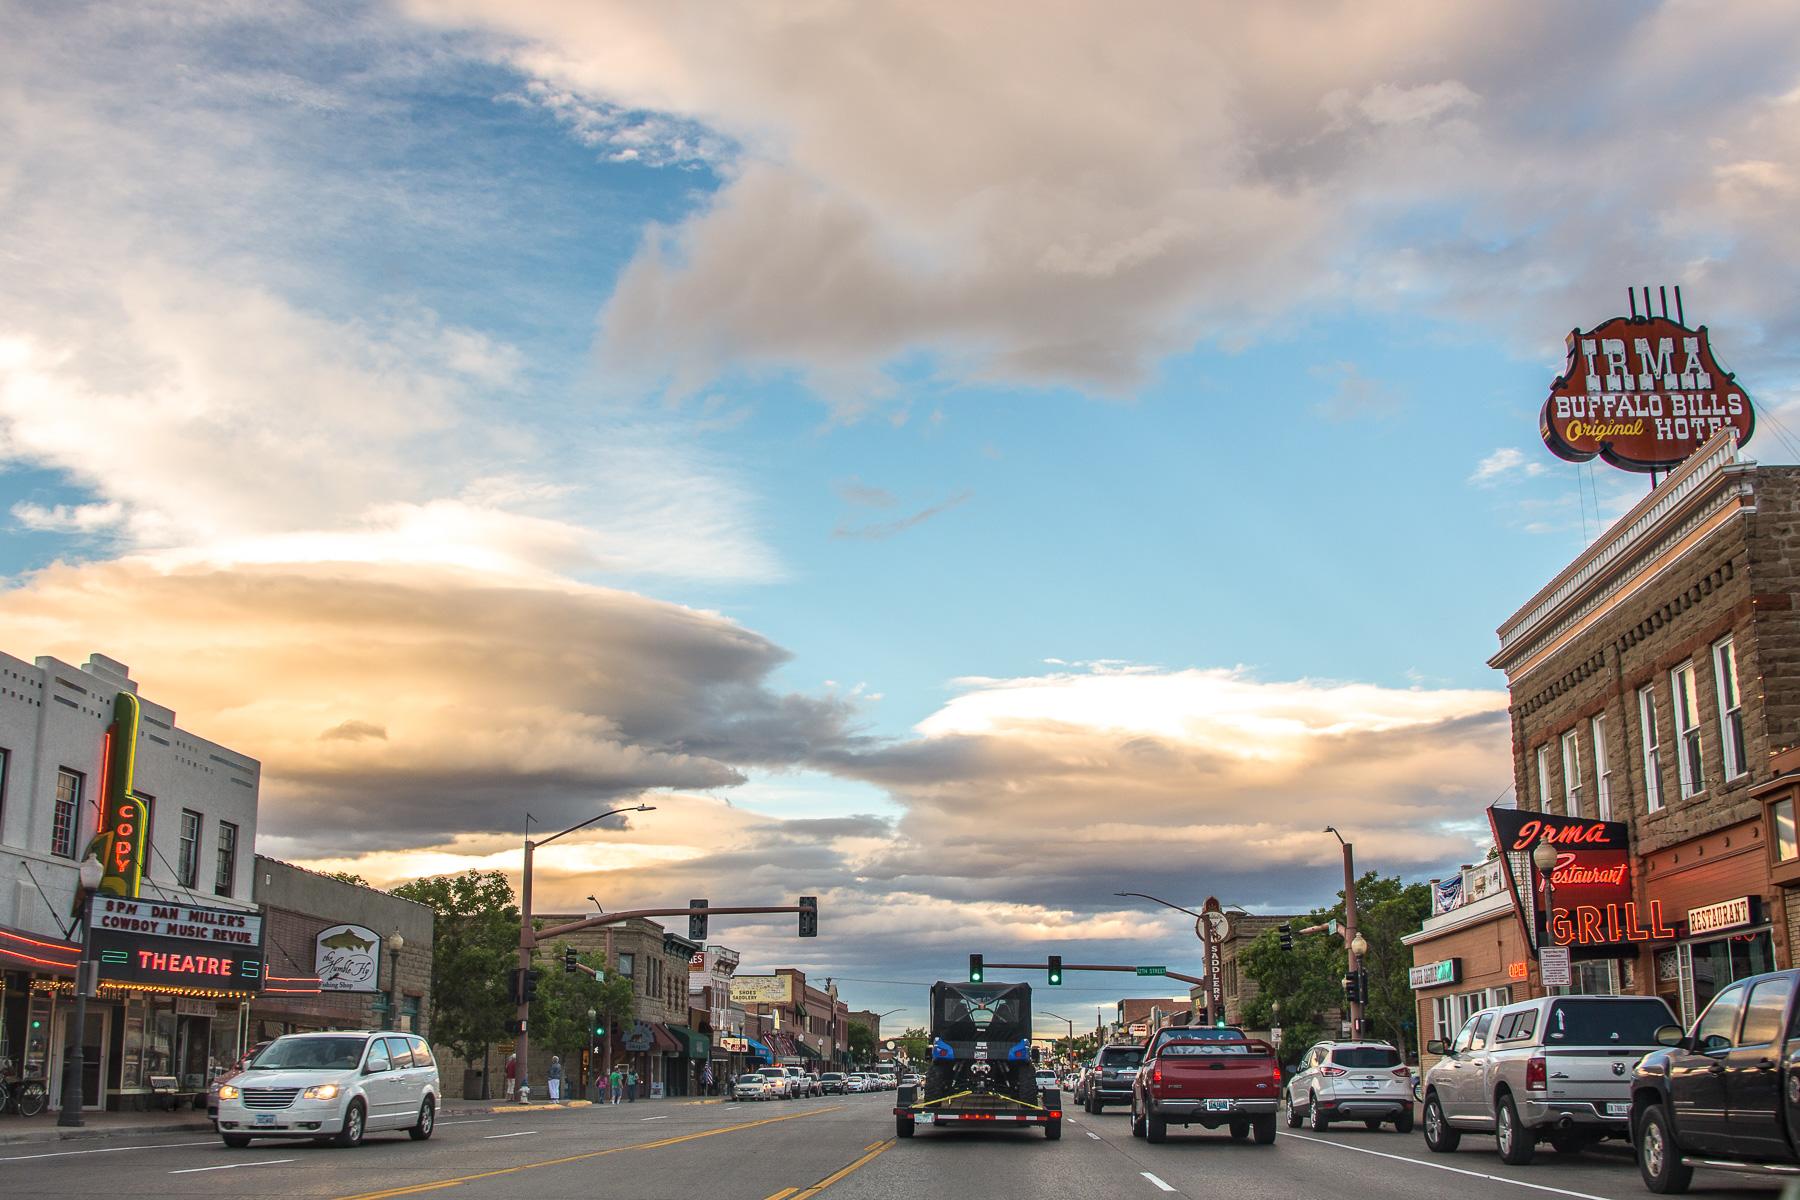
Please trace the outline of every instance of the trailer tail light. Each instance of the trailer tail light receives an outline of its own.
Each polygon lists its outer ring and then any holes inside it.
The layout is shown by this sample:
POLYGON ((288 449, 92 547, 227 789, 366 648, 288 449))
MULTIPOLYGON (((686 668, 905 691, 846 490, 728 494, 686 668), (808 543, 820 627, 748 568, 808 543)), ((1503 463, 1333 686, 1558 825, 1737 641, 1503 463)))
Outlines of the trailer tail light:
POLYGON ((1347 1074, 1347 1069, 1340 1067, 1328 1065, 1321 1069, 1321 1074, 1328 1077, 1340 1077, 1347 1074))
POLYGON ((1526 1062, 1526 1090, 1543 1091, 1547 1090, 1547 1066, 1545 1058, 1541 1056, 1534 1056, 1526 1062))

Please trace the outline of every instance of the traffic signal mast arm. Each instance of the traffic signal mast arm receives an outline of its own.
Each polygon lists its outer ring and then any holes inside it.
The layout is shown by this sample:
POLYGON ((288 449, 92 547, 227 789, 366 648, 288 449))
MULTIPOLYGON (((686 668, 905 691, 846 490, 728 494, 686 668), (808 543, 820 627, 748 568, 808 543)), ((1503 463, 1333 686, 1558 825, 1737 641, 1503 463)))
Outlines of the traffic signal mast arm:
POLYGON ((600 914, 581 920, 542 930, 529 931, 530 944, 553 939, 586 929, 623 922, 631 919, 664 916, 699 916, 798 913, 802 911, 801 905, 787 906, 755 906, 692 908, 687 907, 637 910, 600 914))
MULTIPOLYGON (((1061 968, 1065 971, 1098 971, 1134 973, 1139 969, 1132 965, 1113 965, 1064 963, 1061 968)), ((1048 971, 1049 964, 1045 961, 1026 963, 984 962, 984 966, 998 969, 1048 971)), ((1203 979, 1171 970, 1166 970, 1163 974, 1168 978, 1188 983, 1192 985, 1200 985, 1204 983, 1203 979)))

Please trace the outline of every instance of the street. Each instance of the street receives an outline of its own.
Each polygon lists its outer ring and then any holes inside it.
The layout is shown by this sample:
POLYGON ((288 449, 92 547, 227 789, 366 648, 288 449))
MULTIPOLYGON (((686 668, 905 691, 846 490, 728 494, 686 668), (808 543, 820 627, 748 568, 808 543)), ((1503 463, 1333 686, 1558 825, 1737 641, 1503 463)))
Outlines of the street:
MULTIPOLYGON (((1473 1138, 1455 1155, 1431 1155, 1419 1137, 1351 1128, 1320 1135, 1282 1130, 1274 1147, 1235 1144, 1222 1132, 1172 1130, 1170 1142, 1157 1147, 1132 1139, 1122 1110, 1094 1116, 1071 1110, 1061 1142, 1047 1142, 1040 1133, 946 1133, 923 1130, 910 1141, 894 1140, 890 1093, 778 1103, 666 1103, 446 1117, 428 1143, 380 1133, 353 1151, 269 1141, 238 1152, 194 1133, 122 1144, 67 1142, 5 1148, 0 1164, 8 1195, 237 1197, 284 1196, 376 1200, 454 1189, 457 1196, 586 1200, 597 1195, 670 1200, 808 1200, 828 1191, 832 1200, 931 1200, 952 1194, 995 1198, 1212 1196, 1309 1197, 1329 1196, 1477 1200, 1553 1196, 1635 1200, 1648 1195, 1623 1148, 1601 1149, 1567 1162, 1550 1153, 1530 1168, 1507 1167, 1492 1153, 1491 1139, 1473 1138)), ((1771 1195, 1775 1187, 1746 1177, 1704 1171, 1695 1178, 1695 1195, 1771 1195)))

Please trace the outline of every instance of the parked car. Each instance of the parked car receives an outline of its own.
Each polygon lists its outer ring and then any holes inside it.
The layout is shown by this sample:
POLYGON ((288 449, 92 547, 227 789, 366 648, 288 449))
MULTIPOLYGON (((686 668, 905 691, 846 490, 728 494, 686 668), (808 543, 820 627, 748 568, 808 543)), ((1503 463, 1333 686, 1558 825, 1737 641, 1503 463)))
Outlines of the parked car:
POLYGON ((1234 1141, 1241 1141, 1253 1135, 1258 1145, 1274 1143, 1281 1088, 1281 1070, 1273 1045, 1260 1039, 1182 1038, 1168 1036, 1147 1053, 1132 1083, 1132 1133, 1155 1144, 1165 1141, 1169 1124, 1199 1124, 1208 1129, 1227 1126, 1234 1141))
POLYGON ((1502 1160, 1515 1166, 1531 1163, 1541 1138, 1561 1153, 1573 1154, 1604 1138, 1627 1138, 1631 1133, 1632 1069, 1644 1055, 1661 1048, 1656 1031, 1674 1022, 1666 1003, 1658 997, 1587 995, 1537 998, 1472 1014, 1449 1047, 1435 1040, 1427 1044, 1427 1052, 1442 1055, 1424 1077, 1424 1134, 1427 1147, 1442 1154, 1456 1150, 1464 1131, 1492 1131, 1502 1160))
POLYGON ((1039 1091, 1056 1091, 1060 1089, 1060 1082, 1054 1070, 1040 1069, 1035 1073, 1034 1081, 1039 1091))
POLYGON ((845 1094, 848 1089, 848 1076, 841 1072, 824 1072, 818 1077, 824 1094, 845 1094))
POLYGON ((1097 1051, 1086 1077, 1078 1089, 1081 1093, 1078 1098, 1087 1113, 1097 1114, 1108 1104, 1130 1104, 1133 1082, 1145 1054, 1144 1046, 1134 1043, 1106 1045, 1097 1051))
POLYGON ((257 1043, 231 1066, 220 1071, 210 1083, 207 1098, 207 1112, 210 1119, 216 1121, 218 1116, 219 1092, 221 1085, 230 1081, 243 1071, 253 1058, 270 1044, 270 1040, 265 1040, 257 1043))
POLYGON ((770 1099, 791 1099, 796 1097, 795 1084, 785 1067, 771 1065, 759 1068, 757 1072, 770 1081, 770 1099))
POLYGON ((1361 1120, 1369 1130, 1379 1129, 1384 1122, 1392 1122, 1397 1132, 1410 1133, 1415 1125, 1411 1074, 1397 1048, 1384 1042, 1323 1042, 1316 1043, 1303 1055, 1284 1090, 1289 1128, 1299 1128, 1305 1119, 1314 1131, 1324 1131, 1333 1120, 1361 1120))
POLYGON ((1695 1167, 1719 1168, 1792 1177, 1800 1168, 1800 1030, 1796 1030, 1796 996, 1800 991, 1800 971, 1790 970, 1745 978, 1728 985, 1716 995, 1687 1034, 1672 1024, 1657 1032, 1663 1047, 1638 1062, 1631 1078, 1632 1127, 1641 1177, 1650 1191, 1668 1194, 1687 1190, 1695 1167))
POLYGON ((730 1099, 737 1101, 757 1101, 777 1098, 777 1085, 772 1080, 760 1073, 747 1073, 737 1077, 733 1084, 730 1099))
POLYGON ((814 1094, 813 1089, 814 1079, 799 1067, 789 1066, 784 1068, 790 1078, 790 1098, 806 1098, 814 1094))
POLYGON ((916 1087, 922 1085, 922 1076, 915 1073, 910 1073, 900 1077, 899 1084, 900 1087, 911 1086, 916 1087))
POLYGON ((234 1081, 220 1085, 217 1126, 226 1147, 242 1148, 258 1137, 307 1137, 345 1147, 356 1146, 369 1131, 405 1129, 415 1141, 430 1138, 441 1099, 439 1074, 428 1045, 417 1035, 380 1032, 333 1032, 286 1035, 275 1040, 256 1055, 234 1081))

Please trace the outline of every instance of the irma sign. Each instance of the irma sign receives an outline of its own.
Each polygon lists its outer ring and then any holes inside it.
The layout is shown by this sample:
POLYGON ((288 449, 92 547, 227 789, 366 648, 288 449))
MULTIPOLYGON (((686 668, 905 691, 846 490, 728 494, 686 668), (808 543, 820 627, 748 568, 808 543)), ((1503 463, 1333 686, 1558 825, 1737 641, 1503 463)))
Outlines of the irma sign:
POLYGON ((1651 472, 1675 467, 1722 427, 1735 428, 1740 446, 1749 440, 1756 424, 1748 395, 1714 359, 1706 327, 1691 330, 1667 317, 1615 317, 1586 332, 1577 329, 1569 334, 1566 372, 1554 381, 1541 413, 1540 432, 1548 448, 1561 459, 1579 463, 1598 457, 1626 471, 1651 472))

